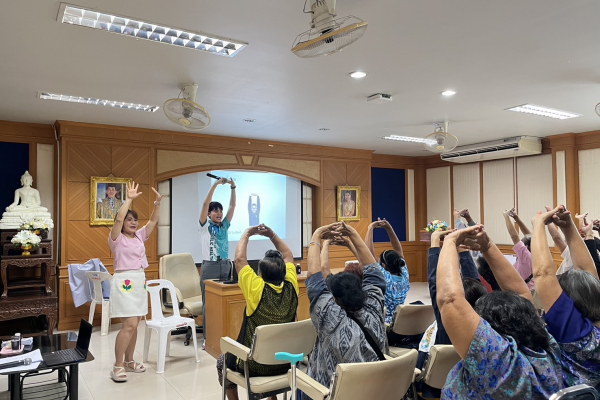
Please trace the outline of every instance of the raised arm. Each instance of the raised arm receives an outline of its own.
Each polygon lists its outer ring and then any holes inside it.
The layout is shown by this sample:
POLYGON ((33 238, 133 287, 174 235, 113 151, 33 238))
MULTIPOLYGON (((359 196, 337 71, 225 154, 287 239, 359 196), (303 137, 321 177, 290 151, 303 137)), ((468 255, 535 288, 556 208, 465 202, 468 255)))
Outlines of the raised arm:
POLYGON ((275 247, 282 255, 285 263, 293 263, 294 261, 293 253, 287 245, 271 228, 263 224, 262 224, 257 227, 258 229, 257 233, 262 236, 269 238, 275 247))
POLYGON ((514 245, 516 245, 520 240, 520 239, 515 227, 510 218, 510 213, 515 209, 513 208, 513 209, 504 211, 503 214, 508 232, 514 245))
POLYGON ((325 239, 327 240, 323 240, 322 244, 321 255, 320 253, 321 270, 323 277, 323 279, 328 279, 326 278, 330 275, 329 256, 329 248, 331 243, 331 239, 325 239))
POLYGON ((199 218, 199 221, 202 226, 207 222, 209 206, 215 191, 218 185, 227 183, 227 178, 221 178, 213 183, 204 201, 199 218))
POLYGON ((479 231, 480 226, 453 232, 445 238, 444 245, 441 251, 437 268, 437 302, 445 329, 461 359, 466 359, 470 345, 475 336, 480 319, 479 315, 472 308, 465 298, 462 280, 459 269, 459 258, 457 248, 466 236, 471 236, 479 231))
POLYGON ((163 197, 154 187, 151 188, 156 195, 156 199, 154 202, 154 208, 150 219, 146 225, 146 238, 148 238, 154 229, 159 219, 160 213, 160 207, 161 201, 163 197))
POLYGON ((556 270, 547 242, 545 225, 553 222, 553 217, 561 207, 543 213, 539 211, 533 219, 533 233, 531 243, 533 272, 536 285, 536 292, 540 299, 545 310, 549 310, 561 294, 562 290, 556 275, 556 270))
POLYGON ((598 274, 590 253, 582 239, 578 229, 572 220, 570 212, 565 209, 564 206, 560 206, 553 210, 555 211, 552 217, 552 221, 560 228, 563 233, 570 252, 574 267, 589 272, 597 278, 598 278, 598 274))
POLYGON ((356 249, 348 237, 344 237, 342 236, 332 240, 331 243, 333 245, 342 246, 348 248, 352 253, 357 260, 358 260, 356 249))
POLYGON ((230 202, 226 218, 230 223, 233 217, 236 205, 236 185, 232 178, 226 182, 231 185, 231 191, 230 202))
POLYGON ((308 254, 308 265, 307 278, 321 271, 321 240, 325 235, 325 239, 331 238, 339 236, 339 234, 332 234, 331 230, 336 228, 338 225, 338 223, 335 223, 328 225, 317 228, 314 232, 309 245, 308 254))
POLYGON ((402 246, 393 228, 390 223, 386 220, 385 219, 381 222, 383 222, 383 227, 386 231, 390 240, 392 247, 392 249, 398 253, 403 259, 404 257, 402 246))
POLYGON ((247 247, 250 237, 259 234, 259 226, 255 226, 253 227, 249 227, 241 236, 237 245, 235 255, 235 268, 238 273, 248 264, 247 255, 247 247))
POLYGON ((519 274, 489 237, 481 224, 474 227, 470 227, 465 231, 469 231, 477 228, 476 234, 465 237, 464 244, 474 250, 480 251, 489 265, 493 273, 495 278, 502 290, 507 291, 512 291, 524 298, 531 301, 533 300, 530 292, 522 277, 519 274))
POLYGON ((356 250, 356 255, 360 263, 364 266, 375 263, 376 261, 373 255, 370 251, 367 246, 358 233, 354 228, 342 222, 337 225, 337 228, 333 231, 341 236, 347 236, 350 240, 354 246, 356 250))
POLYGON ((119 210, 115 219, 114 224, 111 230, 111 238, 113 241, 117 239, 121 233, 122 228, 125 218, 130 207, 134 199, 143 193, 138 191, 139 185, 132 181, 131 183, 127 182, 127 197, 124 203, 119 210))
POLYGON ((516 212, 514 206, 509 212, 509 216, 513 218, 520 228, 523 235, 531 235, 531 232, 527 226, 520 218, 516 212))
POLYGON ((460 211, 460 216, 464 218, 467 222, 468 226, 472 226, 476 225, 476 223, 472 218, 468 209, 464 209, 460 211))
POLYGON ((365 243, 373 256, 376 257, 374 248, 373 237, 373 232, 376 226, 377 225, 381 223, 377 221, 375 221, 368 225, 367 232, 365 238, 365 243))
MULTIPOLYGON (((556 247, 558 247, 559 251, 563 253, 567 247, 567 245, 562 236, 554 224, 551 224, 547 225, 548 232, 554 242, 556 247)), ((546 207, 546 211, 551 211, 550 207, 546 207)))

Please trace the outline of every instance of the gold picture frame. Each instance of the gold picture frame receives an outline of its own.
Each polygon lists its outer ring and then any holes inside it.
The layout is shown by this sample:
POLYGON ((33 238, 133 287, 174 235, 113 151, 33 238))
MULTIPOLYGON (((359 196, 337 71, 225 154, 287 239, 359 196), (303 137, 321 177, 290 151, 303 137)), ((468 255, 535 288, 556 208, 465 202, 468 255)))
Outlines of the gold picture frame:
POLYGON ((337 186, 337 221, 360 221, 360 204, 361 186, 337 186))
POLYGON ((133 179, 127 178, 105 177, 91 177, 90 214, 90 225, 94 226, 103 225, 112 226, 117 213, 121 205, 125 202, 127 194, 127 183, 131 183, 133 179), (112 198, 112 202, 109 200, 112 198))

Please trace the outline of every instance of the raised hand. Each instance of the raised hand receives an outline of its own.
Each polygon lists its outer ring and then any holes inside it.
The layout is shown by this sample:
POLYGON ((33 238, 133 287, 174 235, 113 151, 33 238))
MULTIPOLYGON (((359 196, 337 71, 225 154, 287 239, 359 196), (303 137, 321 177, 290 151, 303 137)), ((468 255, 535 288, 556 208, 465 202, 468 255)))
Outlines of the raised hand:
POLYGON ((584 239, 593 239, 593 225, 591 224, 585 224, 581 229, 582 235, 584 239))
POLYGON ((339 222, 333 231, 333 232, 338 234, 338 236, 349 236, 356 232, 354 228, 342 221, 343 222, 339 222))
POLYGON ((262 234, 261 233, 261 229, 262 229, 260 225, 256 226, 255 226, 247 228, 245 232, 243 233, 248 237, 249 237, 262 234))
POLYGON ((130 182, 132 183, 127 182, 127 198, 132 200, 138 197, 142 194, 142 192, 138 192, 139 184, 136 185, 134 181, 130 182))
POLYGON ((450 229, 445 231, 439 230, 433 231, 431 237, 432 241, 437 238, 438 239, 443 237, 456 231, 458 230, 456 229, 450 229))
POLYGON ((350 245, 351 243, 348 237, 343 236, 339 236, 332 239, 330 239, 332 245, 343 246, 341 247, 346 247, 350 248, 350 245))
POLYGON ((470 213, 468 209, 464 209, 460 211, 460 216, 465 218, 466 219, 471 219, 470 213))
POLYGON ((159 203, 160 203, 163 197, 163 195, 162 195, 153 187, 151 188, 156 195, 156 202, 159 203))
POLYGON ((264 224, 261 224, 257 226, 258 230, 257 234, 272 239, 276 234, 272 229, 264 224))
POLYGON ((454 220, 459 220, 457 219, 461 218, 461 212, 455 208, 453 212, 453 216, 454 220))
POLYGON ((509 217, 514 218, 517 216, 518 216, 516 211, 515 207, 512 208, 504 211, 504 214, 508 215, 509 217))
POLYGON ((592 221, 593 230, 599 231, 600 233, 600 220, 597 219, 592 221))
POLYGON ((379 218, 378 219, 378 220, 372 223, 373 228, 384 228, 391 227, 391 226, 388 221, 384 218, 383 220, 379 218))
POLYGON ((577 227, 578 229, 582 229, 586 224, 586 218, 588 215, 588 213, 584 213, 586 214, 578 215, 580 214, 575 214, 575 218, 577 227))

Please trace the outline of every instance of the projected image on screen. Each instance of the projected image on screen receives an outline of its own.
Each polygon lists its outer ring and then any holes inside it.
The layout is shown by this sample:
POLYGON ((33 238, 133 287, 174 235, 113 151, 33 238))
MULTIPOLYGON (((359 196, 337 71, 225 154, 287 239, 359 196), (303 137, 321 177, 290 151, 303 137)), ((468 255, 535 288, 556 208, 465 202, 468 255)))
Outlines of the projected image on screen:
MULTIPOLYGON (((172 253, 191 253, 196 263, 205 260, 200 244, 200 229, 199 220, 202 204, 215 180, 205 175, 209 174, 234 180, 236 188, 236 205, 228 232, 229 246, 229 259, 234 260, 236 246, 242 234, 248 227, 264 224, 270 227, 291 249, 295 257, 300 258, 302 254, 301 191, 301 181, 284 175, 253 171, 232 171, 212 170, 173 178, 171 185, 171 225, 172 253)), ((248 260, 261 259, 266 251, 274 248, 269 238, 261 236, 252 236, 248 248, 248 260)), ((223 215, 227 215, 232 191, 230 185, 218 185, 211 200, 221 203, 223 207, 223 215)))
MULTIPOLYGON (((254 226, 262 223, 272 228, 281 238, 285 240, 286 228, 286 176, 272 173, 229 171, 214 171, 210 173, 220 177, 226 177, 234 180, 236 188, 237 204, 228 234, 230 241, 238 241, 245 230, 250 226, 254 226)), ((226 185, 214 192, 213 201, 220 202, 223 206, 225 215, 228 210, 231 192, 230 186, 226 185)), ((204 197, 214 182, 211 178, 204 179, 200 174, 199 194, 200 198, 204 197)), ((250 240, 268 240, 270 239, 260 236, 253 236, 250 240)))

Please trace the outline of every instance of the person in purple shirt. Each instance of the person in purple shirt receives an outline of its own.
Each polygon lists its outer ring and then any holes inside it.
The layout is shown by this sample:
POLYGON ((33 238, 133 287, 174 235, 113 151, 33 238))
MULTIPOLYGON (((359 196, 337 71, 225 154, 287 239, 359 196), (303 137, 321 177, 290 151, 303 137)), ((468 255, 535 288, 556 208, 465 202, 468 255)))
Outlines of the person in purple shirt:
POLYGON ((441 399, 547 399, 565 386, 559 359, 560 351, 556 342, 544 327, 544 323, 533 305, 531 293, 516 271, 490 239, 481 224, 451 233, 446 238, 440 254, 437 271, 437 302, 445 328, 461 360, 449 373, 442 391, 441 399), (460 273, 458 247, 467 246, 471 249, 482 251, 502 289, 485 295, 477 300, 474 308, 466 301, 460 273))
MULTIPOLYGON (((538 212, 533 221, 534 227, 532 242, 533 266, 536 282, 536 291, 546 312, 545 317, 548 331, 556 338, 561 351, 561 363, 567 386, 587 384, 600 389, 600 314, 600 284, 595 264, 571 217, 570 212, 562 205, 544 213, 538 212), (563 232, 575 268, 556 276, 554 263, 547 243, 546 224, 554 223, 563 232)), ((587 225, 582 229, 586 237, 592 236, 591 225, 587 225)), ((596 259, 598 254, 594 251, 596 259)))

